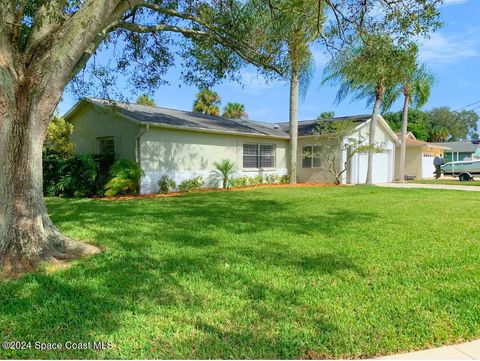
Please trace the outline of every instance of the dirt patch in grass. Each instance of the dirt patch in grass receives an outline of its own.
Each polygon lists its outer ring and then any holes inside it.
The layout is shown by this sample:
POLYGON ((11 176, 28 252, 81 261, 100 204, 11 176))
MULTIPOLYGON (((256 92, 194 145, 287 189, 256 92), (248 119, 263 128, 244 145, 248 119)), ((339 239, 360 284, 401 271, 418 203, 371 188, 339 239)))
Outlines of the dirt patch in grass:
POLYGON ((140 195, 131 195, 108 197, 100 198, 100 200, 110 201, 119 200, 129 200, 136 199, 153 198, 174 197, 184 195, 190 193, 220 192, 240 191, 263 188, 311 188, 315 187, 319 188, 324 187, 341 187, 347 185, 339 185, 323 183, 301 183, 297 184, 268 184, 253 186, 237 187, 228 189, 214 188, 209 188, 187 192, 173 192, 165 194, 157 193, 148 194, 140 195))

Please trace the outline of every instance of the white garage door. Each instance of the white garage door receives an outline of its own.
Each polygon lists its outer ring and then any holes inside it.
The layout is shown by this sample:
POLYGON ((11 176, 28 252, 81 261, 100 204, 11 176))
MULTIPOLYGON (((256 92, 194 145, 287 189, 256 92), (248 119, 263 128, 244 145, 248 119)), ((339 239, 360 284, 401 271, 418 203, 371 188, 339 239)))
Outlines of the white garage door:
MULTIPOLYGON (((385 183, 391 181, 390 176, 390 152, 386 151, 384 152, 375 154, 374 157, 372 179, 373 177, 373 183, 385 183)), ((358 184, 362 184, 366 183, 367 168, 368 162, 368 154, 359 154, 354 169, 354 178, 353 182, 358 184)))
POLYGON ((373 178, 373 183, 384 183, 389 182, 390 167, 389 166, 389 152, 384 152, 380 153, 374 155, 373 178))
POLYGON ((429 178, 433 177, 433 174, 435 170, 435 168, 433 164, 433 159, 435 159, 431 156, 427 156, 423 155, 422 158, 422 178, 429 178))

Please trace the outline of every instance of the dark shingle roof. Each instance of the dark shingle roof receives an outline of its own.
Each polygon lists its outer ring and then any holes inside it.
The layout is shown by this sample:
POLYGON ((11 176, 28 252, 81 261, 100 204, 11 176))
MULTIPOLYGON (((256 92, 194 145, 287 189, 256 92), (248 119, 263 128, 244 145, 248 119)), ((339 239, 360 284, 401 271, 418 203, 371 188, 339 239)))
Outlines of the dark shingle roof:
POLYGON ((442 146, 450 148, 452 152, 464 152, 473 153, 476 151, 477 147, 472 141, 456 141, 452 142, 443 142, 433 143, 433 144, 442 146))
MULTIPOLYGON (((306 120, 304 121, 298 121, 298 136, 304 136, 312 135, 315 133, 319 120, 306 120)), ((367 121, 370 119, 370 115, 358 115, 354 116, 336 117, 325 119, 323 121, 351 121, 354 123, 362 123, 367 121)), ((283 123, 278 123, 281 129, 287 134, 289 133, 289 122, 281 122, 283 123)))
MULTIPOLYGON (((276 123, 278 124, 248 120, 234 120, 224 117, 204 115, 199 113, 165 108, 159 107, 108 101, 100 99, 88 98, 87 101, 102 106, 112 106, 117 111, 130 118, 141 122, 145 122, 203 130, 219 131, 239 133, 243 133, 247 135, 260 135, 286 138, 289 134, 289 129, 288 122, 276 123)), ((306 121, 299 121, 299 136, 312 135, 316 128, 318 120, 308 120, 306 121)), ((371 117, 368 115, 361 115, 359 116, 341 117, 331 118, 327 121, 335 121, 350 120, 354 122, 366 122, 371 117)))

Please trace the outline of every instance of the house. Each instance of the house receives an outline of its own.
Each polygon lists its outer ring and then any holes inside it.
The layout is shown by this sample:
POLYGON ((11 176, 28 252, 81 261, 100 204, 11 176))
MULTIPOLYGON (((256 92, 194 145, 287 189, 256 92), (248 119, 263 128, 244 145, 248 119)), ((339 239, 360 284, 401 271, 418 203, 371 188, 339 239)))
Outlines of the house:
POLYGON ((440 146, 448 147, 448 150, 445 151, 445 161, 447 162, 456 161, 471 160, 479 146, 479 144, 472 141, 466 140, 461 141, 450 142, 436 143, 432 143, 440 146))
MULTIPOLYGON (((433 159, 436 157, 443 157, 448 148, 442 145, 431 143, 425 141, 417 140, 412 132, 408 132, 406 139, 405 175, 405 178, 410 179, 417 179, 430 178, 434 176, 435 168, 433 164, 433 159)), ((400 179, 400 145, 398 145, 396 151, 397 156, 396 159, 396 175, 395 179, 400 179)), ((401 138, 401 132, 396 132, 399 139, 401 138)))
MULTIPOLYGON (((289 152, 288 123, 269 123, 247 120, 236 120, 211 116, 185 111, 133 104, 119 103, 96 99, 87 98, 76 104, 64 117, 74 125, 72 137, 77 153, 93 153, 114 154, 117 159, 123 158, 138 162, 145 174, 141 183, 141 193, 149 193, 158 191, 158 180, 165 174, 177 182, 198 176, 208 179, 216 169, 213 163, 228 159, 236 164, 236 176, 246 175, 250 176, 274 174, 287 175, 289 152)), ((334 178, 316 151, 321 146, 314 134, 318 121, 301 121, 299 125, 299 142, 297 166, 297 181, 302 182, 333 182, 334 178), (307 150, 313 150, 308 156, 307 150)), ((376 142, 382 144, 383 152, 374 155, 373 182, 388 182, 393 180, 394 174, 395 147, 398 143, 398 138, 383 119, 379 117, 375 138, 376 142)), ((355 154, 346 173, 343 177, 343 183, 366 183, 367 154, 355 154)), ((334 118, 330 120, 351 120, 355 125, 351 137, 368 137, 369 116, 354 116, 352 117, 334 118)))

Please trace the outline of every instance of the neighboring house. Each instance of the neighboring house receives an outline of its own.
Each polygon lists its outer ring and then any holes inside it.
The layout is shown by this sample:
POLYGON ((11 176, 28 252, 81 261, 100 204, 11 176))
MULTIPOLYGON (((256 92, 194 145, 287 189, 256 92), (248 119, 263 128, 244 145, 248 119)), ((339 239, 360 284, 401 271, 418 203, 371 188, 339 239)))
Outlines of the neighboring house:
MULTIPOLYGON (((405 174, 406 179, 417 179, 430 178, 434 176, 435 168, 433 164, 434 157, 443 157, 448 148, 444 146, 419 140, 418 141, 412 132, 408 132, 406 140, 405 174)), ((396 160, 396 179, 399 179, 400 165, 400 144, 396 151, 397 155, 396 160)), ((399 139, 401 138, 401 132, 396 132, 399 139)))
POLYGON ((479 146, 478 144, 474 144, 473 142, 468 140, 462 141, 449 142, 437 143, 432 143, 441 146, 448 147, 448 150, 445 151, 445 161, 447 162, 456 161, 471 160, 476 151, 479 146))
MULTIPOLYGON (((158 180, 166 174, 178 183, 186 179, 201 176, 208 180, 216 173, 214 163, 228 158, 236 164, 236 176, 251 176, 272 174, 287 175, 289 146, 288 123, 267 123, 248 120, 234 120, 185 111, 133 104, 116 103, 95 99, 85 99, 76 104, 64 117, 75 125, 72 136, 77 153, 94 153, 114 154, 117 159, 123 158, 137 161, 145 174, 141 183, 141 193, 158 192, 158 180)), ((321 147, 314 135, 317 121, 299 121, 299 139, 297 177, 298 182, 333 182, 333 176, 328 172, 322 159, 304 154, 315 147, 321 147)), ((399 139, 380 116, 376 133, 376 142, 383 145, 383 152, 374 155, 373 182, 385 182, 392 181, 394 176, 395 148, 399 139)), ((343 178, 344 183, 365 183, 367 160, 367 154, 356 154, 343 178)), ((358 124, 352 132, 352 137, 368 137, 369 116, 356 116, 354 117, 333 118, 336 120, 351 120, 358 124)))

